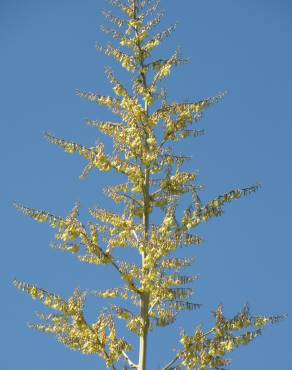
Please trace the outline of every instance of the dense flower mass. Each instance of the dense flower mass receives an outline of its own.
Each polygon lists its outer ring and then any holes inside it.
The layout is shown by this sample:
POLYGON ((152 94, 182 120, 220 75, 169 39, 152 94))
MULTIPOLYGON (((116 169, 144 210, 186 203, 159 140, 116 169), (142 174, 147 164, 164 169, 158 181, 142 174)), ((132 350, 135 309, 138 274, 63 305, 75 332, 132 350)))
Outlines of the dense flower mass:
MULTIPOLYGON (((178 248, 199 245, 204 241, 195 231, 199 225, 215 217, 222 215, 225 205, 257 190, 257 186, 229 191, 205 203, 200 200, 199 192, 203 189, 197 182, 197 173, 183 170, 184 164, 189 158, 176 153, 174 143, 192 137, 200 136, 204 131, 193 128, 208 108, 222 99, 225 93, 192 102, 169 101, 161 84, 179 66, 187 62, 178 51, 166 59, 152 59, 152 52, 175 31, 175 25, 162 32, 154 34, 154 30, 163 16, 158 10, 159 1, 145 0, 109 0, 121 15, 105 11, 103 16, 117 28, 102 27, 103 31, 112 37, 116 45, 97 46, 98 50, 110 57, 130 73, 132 82, 131 88, 119 80, 110 67, 106 71, 106 75, 113 89, 113 96, 101 95, 97 93, 77 91, 77 95, 101 106, 109 108, 116 117, 116 122, 87 120, 88 124, 113 140, 113 151, 108 153, 103 142, 89 147, 46 133, 47 140, 68 152, 80 154, 87 162, 81 178, 86 177, 90 171, 97 169, 104 172, 114 171, 125 178, 123 183, 105 188, 105 193, 116 203, 124 204, 123 212, 118 213, 98 207, 88 210, 93 219, 86 225, 79 220, 79 205, 75 206, 67 217, 61 217, 17 204, 19 210, 39 222, 46 222, 56 230, 54 247, 76 255, 81 262, 97 265, 109 265, 121 275, 121 286, 97 292, 83 292, 76 290, 68 300, 31 284, 15 281, 15 286, 57 313, 38 316, 42 323, 33 325, 34 329, 55 335, 59 341, 71 349, 82 353, 99 355, 108 367, 116 369, 122 358, 130 368, 146 370, 147 334, 158 326, 163 327, 173 324, 181 310, 197 310, 201 305, 190 301, 193 291, 189 284, 196 280, 197 276, 184 274, 182 270, 192 265, 194 259, 174 256, 178 248), (99 316, 96 322, 89 324, 84 317, 84 307, 86 296, 91 293, 99 298, 125 300, 125 307, 111 304, 99 316), (128 330, 140 337, 139 360, 136 365, 127 354, 134 346, 117 334, 116 319, 125 320, 128 330), (118 260, 116 252, 117 248, 129 248, 141 257, 141 264, 118 260), (182 197, 189 200, 183 211, 177 211, 182 197)), ((180 343, 183 347, 163 369, 220 369, 230 364, 225 355, 239 347, 252 341, 267 324, 277 321, 277 317, 252 317, 247 307, 232 319, 224 318, 221 305, 215 313, 215 326, 205 333, 200 326, 190 335, 182 331, 180 343)))

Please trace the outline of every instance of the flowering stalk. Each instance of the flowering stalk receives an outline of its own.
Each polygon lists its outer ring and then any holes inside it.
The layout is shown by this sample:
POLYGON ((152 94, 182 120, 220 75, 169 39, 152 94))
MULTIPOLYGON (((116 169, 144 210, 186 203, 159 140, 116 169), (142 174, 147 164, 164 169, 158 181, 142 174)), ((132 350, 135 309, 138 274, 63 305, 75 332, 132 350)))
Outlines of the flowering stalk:
MULTIPOLYGON (((103 143, 88 147, 46 133, 47 140, 68 152, 80 154, 87 162, 80 178, 84 178, 94 169, 106 172, 113 171, 124 176, 125 182, 105 189, 106 194, 116 203, 125 203, 121 215, 102 208, 89 209, 89 213, 94 220, 85 225, 79 221, 79 205, 75 206, 67 217, 56 216, 50 213, 18 205, 18 210, 40 222, 46 222, 57 231, 55 237, 59 242, 52 245, 69 253, 76 254, 81 262, 97 265, 111 265, 121 278, 121 286, 92 293, 99 298, 125 300, 124 305, 112 305, 103 310, 94 324, 88 324, 84 316, 84 308, 87 292, 76 291, 68 300, 35 285, 15 281, 16 286, 56 312, 49 315, 39 314, 40 323, 31 326, 35 329, 55 335, 59 341, 71 349, 86 354, 99 355, 108 367, 114 369, 123 361, 131 368, 147 370, 148 332, 156 328, 173 324, 181 311, 198 309, 200 305, 190 301, 193 291, 189 286, 197 277, 182 274, 181 270, 192 265, 194 259, 173 257, 173 253, 182 247, 189 247, 201 244, 204 240, 194 231, 201 223, 222 215, 225 204, 255 192, 259 186, 231 190, 203 204, 199 196, 202 187, 197 184, 197 173, 182 170, 187 157, 175 153, 174 143, 202 135, 202 130, 193 129, 193 125, 201 119, 205 110, 222 99, 223 94, 193 102, 168 102, 161 84, 176 67, 186 62, 177 51, 167 59, 153 59, 152 52, 176 29, 173 25, 165 31, 152 35, 154 29, 160 22, 162 14, 158 12, 159 1, 145 0, 109 0, 123 15, 119 17, 109 12, 104 12, 106 19, 118 28, 102 27, 103 31, 113 37, 120 45, 97 46, 99 50, 111 57, 132 75, 132 92, 118 79, 112 69, 107 68, 106 74, 116 96, 106 96, 90 92, 77 91, 77 95, 101 106, 109 108, 117 117, 117 122, 87 120, 88 124, 113 139, 114 149, 113 154, 107 154, 103 143), (133 350, 133 345, 117 333, 116 323, 118 319, 126 321, 126 328, 139 338, 138 358, 136 362, 128 353, 133 350), (116 249, 130 247, 142 258, 139 265, 116 259, 116 249), (176 209, 183 196, 189 197, 189 205, 181 215, 176 209), (152 216, 154 210, 161 211, 161 221, 155 223, 152 216)), ((281 317, 251 316, 247 307, 232 319, 224 318, 221 305, 215 313, 215 326, 205 333, 201 327, 196 328, 192 336, 182 331, 180 342, 183 348, 162 369, 196 369, 200 370, 219 369, 229 364, 226 354, 256 338, 267 324, 278 321, 281 317)))

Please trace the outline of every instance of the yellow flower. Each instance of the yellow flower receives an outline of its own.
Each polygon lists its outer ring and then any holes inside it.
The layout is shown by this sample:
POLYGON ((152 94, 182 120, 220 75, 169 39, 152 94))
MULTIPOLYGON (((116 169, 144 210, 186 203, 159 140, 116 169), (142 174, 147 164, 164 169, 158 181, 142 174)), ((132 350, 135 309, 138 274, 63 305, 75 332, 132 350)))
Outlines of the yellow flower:
POLYGON ((228 342, 224 345, 224 349, 228 352, 231 352, 234 348, 234 343, 230 340, 231 341, 226 341, 228 342))
POLYGON ((130 20, 128 24, 129 24, 129 26, 133 28, 138 28, 142 26, 140 25, 142 25, 140 20, 134 19, 135 20, 130 20))
POLYGON ((30 290, 30 294, 33 299, 39 298, 38 297, 38 289, 36 287, 32 287, 30 290))

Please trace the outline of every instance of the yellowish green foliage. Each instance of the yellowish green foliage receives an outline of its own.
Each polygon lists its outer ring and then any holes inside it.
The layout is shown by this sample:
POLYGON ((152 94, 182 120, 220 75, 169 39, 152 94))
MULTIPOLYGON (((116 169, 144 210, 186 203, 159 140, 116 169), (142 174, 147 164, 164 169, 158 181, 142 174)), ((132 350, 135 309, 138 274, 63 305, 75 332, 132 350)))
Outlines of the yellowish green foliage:
MULTIPOLYGON (((148 332, 159 326, 173 325, 180 311, 198 309, 200 305, 189 300, 194 292, 189 286, 197 277, 183 274, 181 270, 192 265, 194 259, 173 257, 178 248, 199 245, 204 241, 194 230, 201 224, 214 217, 221 216, 225 205, 258 190, 258 185, 229 191, 205 203, 199 197, 201 186, 197 184, 197 173, 183 170, 183 165, 189 158, 175 153, 174 142, 201 135, 204 131, 195 129, 193 125, 201 119, 206 109, 222 99, 223 94, 193 102, 168 101, 160 83, 173 72, 174 68, 186 62, 177 50, 170 58, 154 60, 151 52, 176 29, 173 25, 165 31, 153 35, 153 31, 160 22, 162 14, 157 11, 159 2, 148 0, 111 0, 112 5, 118 8, 120 16, 104 11, 105 18, 119 28, 102 27, 103 31, 112 36, 117 45, 97 46, 98 50, 111 57, 130 73, 132 84, 131 90, 117 78, 112 69, 107 68, 106 75, 113 88, 113 97, 90 92, 76 92, 80 97, 110 109, 116 116, 116 122, 87 120, 88 124, 113 139, 113 152, 108 154, 103 143, 88 147, 47 134, 47 139, 70 153, 79 153, 87 162, 81 178, 85 177, 92 170, 97 169, 104 172, 114 171, 125 177, 123 183, 106 188, 105 192, 114 202, 124 204, 123 212, 119 213, 100 208, 89 209, 92 220, 85 226, 78 218, 79 205, 75 206, 67 217, 61 217, 17 204, 18 210, 40 222, 46 222, 56 230, 54 247, 76 255, 81 262, 97 265, 110 264, 121 276, 121 286, 98 292, 76 291, 68 300, 38 287, 23 282, 15 281, 15 285, 54 311, 51 315, 39 314, 40 324, 32 325, 34 329, 56 335, 57 339, 71 349, 100 356, 108 368, 117 369, 121 361, 126 361, 129 367, 146 370, 148 332), (94 324, 87 323, 83 312, 86 296, 92 293, 100 298, 109 299, 122 298, 125 302, 125 307, 114 304, 106 307, 94 324), (139 359, 131 360, 128 353, 135 347, 117 334, 116 319, 125 320, 127 329, 139 337, 139 359), (132 248, 131 252, 140 255, 142 263, 136 264, 118 260, 115 253, 117 248, 132 248), (189 204, 182 213, 176 209, 183 196, 189 197, 189 204), (153 216, 154 209, 161 211, 161 220, 153 216)), ((251 316, 247 307, 232 319, 224 318, 221 305, 215 313, 215 326, 205 333, 200 326, 193 334, 181 333, 181 349, 163 369, 171 369, 175 365, 177 369, 219 369, 230 364, 225 355, 240 346, 251 342, 267 324, 277 321, 279 317, 251 316)))

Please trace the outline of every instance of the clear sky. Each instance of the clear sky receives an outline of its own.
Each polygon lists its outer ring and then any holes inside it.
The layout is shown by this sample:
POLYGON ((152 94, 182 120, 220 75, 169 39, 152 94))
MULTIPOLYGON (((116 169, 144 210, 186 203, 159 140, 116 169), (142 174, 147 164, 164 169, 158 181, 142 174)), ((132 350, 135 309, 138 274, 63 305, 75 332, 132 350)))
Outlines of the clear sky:
MULTIPOLYGON (((206 136, 187 142, 180 150, 193 156, 193 168, 199 169, 199 181, 208 186, 202 197, 207 200, 233 188, 261 183, 263 188, 256 194, 227 206, 223 217, 211 221, 200 230, 207 243, 191 252, 198 257, 192 271, 202 276, 195 286, 195 301, 204 304, 200 311, 187 313, 174 329, 160 329, 150 339, 149 370, 155 369, 171 359, 180 327, 190 330, 201 321, 206 329, 210 325, 211 311, 223 302, 228 315, 235 315, 248 301, 254 314, 291 313, 291 197, 291 130, 292 3, 288 0, 170 0, 163 0, 162 7, 168 12, 163 25, 179 21, 178 31, 161 49, 162 58, 180 45, 184 55, 190 57, 190 64, 178 70, 168 84, 170 97, 177 100, 197 100, 227 90, 226 98, 207 112, 200 126, 206 130, 206 136)), ((0 210, 2 239, 1 266, 1 345, 0 368, 4 370, 81 370, 103 369, 104 365, 97 358, 73 353, 56 342, 55 338, 28 330, 25 322, 34 322, 34 312, 43 307, 12 287, 13 276, 67 296, 78 286, 83 289, 108 287, 117 281, 117 277, 108 269, 81 264, 73 256, 48 248, 54 234, 51 229, 19 214, 12 206, 13 201, 66 216, 76 200, 80 200, 84 219, 87 208, 98 204, 114 209, 114 205, 104 197, 101 188, 113 180, 112 175, 95 172, 84 181, 77 179, 85 163, 77 156, 70 156, 43 140, 44 131, 88 145, 94 144, 98 133, 84 124, 84 118, 107 119, 107 111, 75 96, 74 89, 104 93, 110 91, 103 73, 104 66, 113 62, 95 51, 95 41, 106 42, 105 36, 99 30, 99 25, 104 22, 99 12, 108 6, 103 0, 0 0, 0 89, 1 155, 0 210)), ((284 322, 269 328, 255 343, 232 354, 234 370, 292 370, 291 343, 291 317, 284 322)), ((88 316, 93 318, 103 302, 92 298, 89 302, 88 316)))

